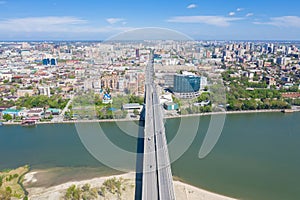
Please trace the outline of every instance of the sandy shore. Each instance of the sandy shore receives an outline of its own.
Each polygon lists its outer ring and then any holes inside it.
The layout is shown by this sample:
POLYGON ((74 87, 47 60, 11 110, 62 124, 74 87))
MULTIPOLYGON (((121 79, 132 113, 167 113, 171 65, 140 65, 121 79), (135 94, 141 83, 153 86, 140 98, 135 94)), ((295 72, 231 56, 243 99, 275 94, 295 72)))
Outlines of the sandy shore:
MULTIPOLYGON (((25 175, 24 184, 26 188, 29 193, 29 199, 34 200, 53 200, 63 199, 62 198, 65 192, 71 185, 75 185, 80 187, 87 183, 91 185, 92 188, 100 188, 105 181, 112 178, 122 178, 127 181, 124 184, 126 185, 126 189, 124 193, 122 193, 121 199, 127 200, 134 199, 135 183, 135 173, 128 173, 121 175, 94 178, 92 179, 80 181, 74 181, 65 183, 47 188, 39 187, 30 187, 30 183, 34 183, 38 182, 36 175, 40 172, 31 172, 25 175)), ((174 185, 176 197, 177 200, 233 200, 233 198, 227 197, 197 188, 184 183, 178 181, 174 181, 174 185)), ((106 197, 106 199, 118 199, 112 195, 110 197, 106 197)), ((98 199, 100 200, 105 199, 99 195, 98 199)))

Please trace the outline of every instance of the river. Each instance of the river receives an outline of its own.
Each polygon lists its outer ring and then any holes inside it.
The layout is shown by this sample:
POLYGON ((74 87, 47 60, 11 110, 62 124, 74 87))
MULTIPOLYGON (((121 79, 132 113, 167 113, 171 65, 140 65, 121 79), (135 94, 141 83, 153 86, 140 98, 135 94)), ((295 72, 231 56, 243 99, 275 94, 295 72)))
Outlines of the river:
MULTIPOLYGON (((227 115, 225 124, 220 139, 211 153, 203 159, 198 158, 199 151, 210 121, 210 116, 201 116, 197 134, 192 144, 188 149, 179 159, 172 163, 172 169, 173 175, 190 184, 207 190, 228 196, 243 199, 300 199, 300 122, 300 113, 285 114, 281 113, 253 113, 249 114, 235 114, 227 115)), ((13 168, 23 165, 29 164, 33 170, 48 169, 65 169, 61 181, 77 178, 83 178, 120 173, 102 164, 90 155, 82 143, 73 124, 46 124, 35 127, 22 127, 17 125, 0 127, 0 169, 13 168)), ((102 123, 101 126, 111 141, 122 148, 132 152, 136 151, 137 139, 122 132, 116 123, 102 123)), ((181 119, 167 119, 166 124, 166 130, 168 141, 173 139, 181 119)), ((121 122, 133 135, 137 135, 138 129, 129 122, 121 122)), ((195 120, 186 120, 184 126, 188 129, 195 120)), ((127 163, 119 163, 125 169, 129 168, 127 163)), ((56 180, 46 181, 54 184, 58 181, 56 175, 56 180)), ((104 145, 103 141, 99 141, 99 145, 104 145)), ((187 130, 185 134, 190 134, 187 130)))

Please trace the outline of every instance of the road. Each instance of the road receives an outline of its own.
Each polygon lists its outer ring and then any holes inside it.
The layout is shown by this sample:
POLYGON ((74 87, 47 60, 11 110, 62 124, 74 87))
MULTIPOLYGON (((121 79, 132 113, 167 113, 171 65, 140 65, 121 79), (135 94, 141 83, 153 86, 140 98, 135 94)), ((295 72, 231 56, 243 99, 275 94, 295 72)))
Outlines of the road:
POLYGON ((146 104, 145 117, 144 142, 143 176, 142 187, 142 200, 175 200, 175 196, 174 192, 173 181, 170 164, 168 151, 164 125, 163 120, 162 106, 159 104, 159 100, 156 87, 154 83, 153 51, 151 51, 149 63, 146 68, 145 100, 146 104))
POLYGON ((73 100, 74 96, 71 96, 71 97, 67 104, 60 114, 58 116, 54 116, 54 118, 50 121, 53 123, 58 123, 63 122, 64 118, 64 116, 66 112, 69 108, 69 107, 71 104, 73 100))

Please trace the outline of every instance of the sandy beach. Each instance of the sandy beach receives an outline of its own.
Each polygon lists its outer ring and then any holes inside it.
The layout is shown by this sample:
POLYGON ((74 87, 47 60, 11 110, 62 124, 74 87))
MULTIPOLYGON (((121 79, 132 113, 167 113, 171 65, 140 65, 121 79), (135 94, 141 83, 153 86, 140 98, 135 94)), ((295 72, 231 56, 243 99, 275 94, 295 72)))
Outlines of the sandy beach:
MULTIPOLYGON (((91 185, 92 188, 100 188, 105 181, 109 179, 116 178, 118 179, 121 178, 124 180, 124 185, 126 189, 122 194, 121 199, 127 200, 134 199, 135 187, 135 173, 128 173, 121 175, 103 177, 99 177, 87 180, 77 181, 72 181, 57 185, 46 188, 44 187, 30 187, 30 183, 36 183, 39 181, 36 175, 41 172, 35 171, 29 173, 25 175, 24 184, 26 188, 29 193, 29 199, 34 200, 53 200, 62 199, 66 191, 70 186, 75 185, 80 187, 87 183, 91 185)), ((217 194, 183 183, 179 181, 174 181, 174 185, 176 197, 176 199, 181 200, 233 200, 233 198, 226 197, 221 195, 217 194)), ((111 194, 105 197, 99 196, 98 198, 99 200, 106 199, 118 199, 116 195, 111 194)))

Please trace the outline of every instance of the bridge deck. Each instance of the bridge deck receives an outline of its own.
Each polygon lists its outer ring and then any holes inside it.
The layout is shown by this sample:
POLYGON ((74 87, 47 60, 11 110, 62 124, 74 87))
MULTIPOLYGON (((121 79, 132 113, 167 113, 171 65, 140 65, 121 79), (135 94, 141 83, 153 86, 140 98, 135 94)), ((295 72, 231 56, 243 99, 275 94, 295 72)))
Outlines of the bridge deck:
POLYGON ((175 200, 175 196, 174 192, 172 175, 171 170, 167 145, 163 120, 162 106, 159 104, 159 100, 153 78, 154 74, 153 61, 153 50, 150 56, 150 61, 146 68, 145 100, 146 104, 145 119, 144 142, 143 176, 142 187, 142 200, 175 200))

